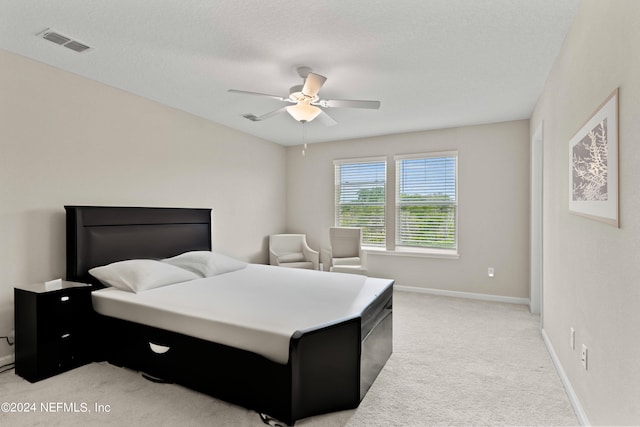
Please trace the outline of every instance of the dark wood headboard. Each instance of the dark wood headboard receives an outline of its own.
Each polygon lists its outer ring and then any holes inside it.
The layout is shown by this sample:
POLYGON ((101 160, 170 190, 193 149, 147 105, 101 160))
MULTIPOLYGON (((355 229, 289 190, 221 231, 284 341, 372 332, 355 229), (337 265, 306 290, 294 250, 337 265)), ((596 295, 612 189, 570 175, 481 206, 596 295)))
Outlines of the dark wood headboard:
POLYGON ((128 259, 159 259, 174 256, 184 252, 195 250, 211 250, 211 209, 136 207, 66 206, 66 280, 97 284, 95 279, 88 274, 88 270, 94 267, 128 259))

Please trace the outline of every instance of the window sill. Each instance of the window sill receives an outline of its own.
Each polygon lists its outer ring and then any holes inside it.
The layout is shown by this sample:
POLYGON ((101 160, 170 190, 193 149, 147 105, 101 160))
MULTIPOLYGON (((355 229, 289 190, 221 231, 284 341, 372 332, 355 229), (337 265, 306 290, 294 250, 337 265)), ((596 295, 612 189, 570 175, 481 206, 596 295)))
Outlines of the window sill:
POLYGON ((395 256, 410 257, 429 258, 452 259, 459 259, 460 255, 457 251, 449 250, 428 249, 398 248, 395 250, 389 250, 382 248, 363 247, 363 251, 368 254, 374 255, 395 256))

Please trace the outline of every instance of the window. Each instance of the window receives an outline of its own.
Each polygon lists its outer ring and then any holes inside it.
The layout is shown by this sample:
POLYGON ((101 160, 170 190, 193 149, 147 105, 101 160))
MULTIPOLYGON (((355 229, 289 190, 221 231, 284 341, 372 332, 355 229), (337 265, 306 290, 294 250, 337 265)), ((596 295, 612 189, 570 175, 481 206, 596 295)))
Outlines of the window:
POLYGON ((453 152, 427 154, 403 156, 396 156, 396 219, 396 248, 401 247, 457 250, 457 153, 453 152))
POLYGON ((370 246, 385 247, 386 241, 385 218, 386 158, 371 158, 369 159, 341 160, 335 161, 335 220, 336 226, 359 227, 363 228, 363 246, 370 246))
POLYGON ((386 182, 387 168, 386 157, 338 160, 334 161, 335 171, 335 226, 361 227, 363 231, 363 246, 384 248, 390 253, 402 254, 406 252, 440 256, 457 255, 457 151, 395 156, 390 177, 392 187, 391 198, 387 200, 386 182), (396 213, 386 218, 386 212, 396 213))

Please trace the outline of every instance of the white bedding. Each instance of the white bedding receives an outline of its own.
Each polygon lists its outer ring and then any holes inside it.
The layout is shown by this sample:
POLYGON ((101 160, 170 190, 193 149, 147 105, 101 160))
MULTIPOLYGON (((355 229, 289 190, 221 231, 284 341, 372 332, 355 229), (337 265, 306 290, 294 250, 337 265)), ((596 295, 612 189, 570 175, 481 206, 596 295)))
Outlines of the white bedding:
POLYGON ((279 363, 287 364, 289 356, 289 340, 294 333, 359 316, 366 307, 392 284, 391 280, 371 278, 359 275, 333 273, 250 264, 246 268, 232 272, 149 290, 137 294, 113 288, 106 288, 92 293, 93 308, 100 314, 160 328, 254 352, 279 363))

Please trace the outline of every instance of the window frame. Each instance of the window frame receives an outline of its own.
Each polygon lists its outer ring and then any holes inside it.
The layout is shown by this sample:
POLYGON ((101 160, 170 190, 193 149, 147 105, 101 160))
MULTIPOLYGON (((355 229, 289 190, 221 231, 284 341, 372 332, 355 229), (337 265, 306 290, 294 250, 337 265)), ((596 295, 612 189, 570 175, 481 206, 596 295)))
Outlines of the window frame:
POLYGON ((339 207, 343 205, 339 202, 342 188, 341 183, 342 171, 338 176, 338 170, 342 165, 382 163, 384 168, 384 200, 381 204, 375 204, 375 206, 382 206, 383 210, 381 227, 383 231, 384 242, 380 245, 369 244, 366 240, 365 234, 363 231, 363 249, 382 250, 386 250, 388 243, 388 226, 387 222, 388 212, 388 190, 389 186, 388 173, 388 160, 386 156, 377 156, 373 157, 352 158, 342 159, 337 159, 333 161, 334 169, 334 223, 336 227, 344 226, 339 223, 340 216, 339 213, 339 207))
POLYGON ((397 155, 393 157, 395 169, 395 180, 394 184, 395 192, 395 198, 393 202, 394 222, 395 235, 394 238, 394 251, 399 254, 419 254, 443 257, 457 257, 459 245, 458 243, 459 229, 458 225, 459 217, 459 194, 458 187, 459 183, 458 174, 458 168, 459 158, 457 150, 450 150, 446 151, 427 152, 397 155), (453 158, 455 170, 454 177, 455 183, 454 187, 455 197, 454 201, 443 203, 434 203, 435 206, 453 206, 455 211, 454 238, 453 248, 446 248, 401 244, 400 239, 400 228, 402 224, 400 217, 401 208, 403 204, 400 200, 401 174, 402 173, 401 162, 405 160, 429 159, 430 158, 453 158))
POLYGON ((337 166, 344 164, 367 163, 379 162, 384 163, 385 173, 385 194, 383 223, 384 227, 385 244, 377 246, 368 245, 363 243, 363 250, 370 253, 394 256, 421 257, 449 259, 456 259, 460 258, 459 251, 459 155, 457 150, 439 151, 392 155, 337 159, 333 160, 334 172, 334 225, 339 226, 338 219, 338 183, 337 166), (455 247, 451 249, 434 248, 402 245, 397 244, 399 232, 398 202, 400 183, 398 161, 409 159, 427 158, 428 157, 455 157, 455 247))

